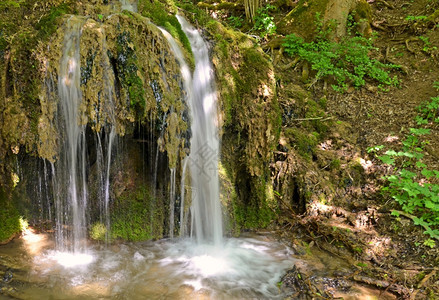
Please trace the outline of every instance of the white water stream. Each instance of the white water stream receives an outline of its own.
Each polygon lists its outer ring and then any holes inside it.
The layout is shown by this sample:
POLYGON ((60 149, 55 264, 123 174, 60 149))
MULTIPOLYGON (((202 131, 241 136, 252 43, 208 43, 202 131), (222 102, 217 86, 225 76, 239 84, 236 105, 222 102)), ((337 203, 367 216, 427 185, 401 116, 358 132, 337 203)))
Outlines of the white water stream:
POLYGON ((58 90, 62 113, 60 125, 63 142, 60 160, 57 164, 56 189, 55 200, 57 236, 58 248, 64 250, 68 249, 75 252, 84 250, 81 244, 86 235, 85 209, 87 205, 87 187, 85 173, 86 157, 84 116, 80 109, 82 98, 80 86, 80 38, 83 19, 72 17, 68 20, 64 40, 63 54, 60 62, 58 80, 58 90), (71 234, 63 228, 67 225, 71 225, 71 234), (66 241, 73 241, 73 245, 66 245, 66 241))
POLYGON ((192 219, 191 226, 192 233, 199 244, 209 242, 217 246, 222 245, 223 228, 219 189, 218 164, 219 152, 218 122, 216 96, 214 85, 214 76, 208 52, 207 45, 198 31, 182 17, 177 15, 179 21, 190 42, 195 60, 195 69, 192 78, 189 104, 192 117, 191 129, 192 133, 190 154, 188 163, 191 175, 192 194, 191 215, 192 219))

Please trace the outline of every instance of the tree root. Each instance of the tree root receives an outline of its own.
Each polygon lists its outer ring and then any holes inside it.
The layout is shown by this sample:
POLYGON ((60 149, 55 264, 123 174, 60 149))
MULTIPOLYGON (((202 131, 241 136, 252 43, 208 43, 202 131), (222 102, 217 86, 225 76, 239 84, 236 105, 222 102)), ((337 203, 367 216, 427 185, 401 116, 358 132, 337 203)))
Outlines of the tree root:
POLYGON ((380 3, 387 7, 387 8, 391 9, 395 9, 395 6, 392 5, 387 2, 388 1, 382 0, 377 0, 373 2, 378 3, 380 3))
POLYGON ((439 9, 438 9, 433 12, 433 13, 429 15, 425 21, 426 23, 435 22, 439 17, 439 9))
POLYGON ((400 66, 400 69, 404 75, 407 75, 408 73, 408 68, 405 66, 400 65, 397 61, 390 57, 389 52, 390 54, 390 46, 388 46, 386 47, 385 60, 391 63, 392 64, 400 66))
POLYGON ((410 48, 409 44, 410 42, 419 41, 418 37, 412 37, 410 38, 405 40, 405 44, 408 51, 414 54, 416 54, 416 52, 410 48))
POLYGON ((325 121, 330 120, 334 118, 333 116, 329 117, 325 117, 327 118, 322 117, 318 117, 306 118, 301 118, 293 119, 290 121, 305 121, 318 120, 325 121))

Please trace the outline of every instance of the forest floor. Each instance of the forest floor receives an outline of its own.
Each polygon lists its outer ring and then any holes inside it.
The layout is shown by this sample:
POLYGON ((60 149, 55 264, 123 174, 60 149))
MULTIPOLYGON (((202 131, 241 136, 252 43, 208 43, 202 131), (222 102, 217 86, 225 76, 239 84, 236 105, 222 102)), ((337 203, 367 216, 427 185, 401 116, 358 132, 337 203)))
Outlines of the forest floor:
MULTIPOLYGON (((399 87, 392 87, 387 91, 381 91, 370 82, 360 89, 349 88, 343 95, 326 88, 323 82, 315 84, 310 88, 302 80, 303 69, 300 63, 293 69, 283 70, 282 66, 287 65, 291 59, 283 55, 276 69, 281 79, 279 97, 280 104, 291 96, 281 91, 297 86, 310 93, 315 101, 326 97, 326 112, 322 118, 338 120, 330 129, 325 141, 318 146, 322 150, 332 151, 330 158, 337 158, 341 163, 341 171, 328 170, 328 161, 318 164, 324 155, 322 151, 314 155, 312 163, 301 163, 302 167, 308 168, 319 174, 313 182, 317 186, 326 180, 333 182, 345 182, 347 174, 351 181, 349 185, 335 185, 337 197, 322 204, 321 197, 315 201, 316 206, 308 205, 305 213, 297 215, 297 209, 291 209, 284 225, 278 228, 282 237, 290 242, 297 253, 314 258, 318 262, 314 270, 298 267, 284 277, 284 282, 292 291, 309 290, 307 295, 292 294, 292 298, 306 299, 314 297, 325 299, 342 296, 339 291, 346 290, 355 283, 379 289, 378 299, 437 299, 439 295, 439 246, 429 246, 425 242, 429 237, 423 233, 424 228, 414 225, 411 219, 401 215, 397 217, 391 215, 391 210, 397 208, 393 200, 382 195, 380 189, 383 184, 382 175, 390 173, 390 168, 383 165, 371 154, 367 153, 368 147, 379 145, 398 148, 408 129, 414 126, 418 105, 439 94, 433 85, 439 78, 439 29, 438 25, 426 26, 409 16, 429 16, 438 6, 436 2, 428 0, 406 1, 402 0, 384 1, 369 1, 373 12, 372 27, 377 36, 374 45, 379 49, 377 58, 381 61, 394 63, 403 66, 396 74, 401 82, 399 87), (350 267, 338 267, 328 273, 326 279, 317 279, 318 264, 331 268, 331 264, 322 252, 328 254, 335 260, 349 262, 350 267), (347 167, 355 160, 360 162, 365 170, 364 176, 358 179, 347 167)), ((433 169, 439 169, 439 131, 435 127, 428 139, 425 161, 433 169)), ((357 292, 357 297, 351 296, 344 299, 361 299, 361 291, 357 292)), ((314 188, 313 194, 321 192, 324 188, 314 188)))

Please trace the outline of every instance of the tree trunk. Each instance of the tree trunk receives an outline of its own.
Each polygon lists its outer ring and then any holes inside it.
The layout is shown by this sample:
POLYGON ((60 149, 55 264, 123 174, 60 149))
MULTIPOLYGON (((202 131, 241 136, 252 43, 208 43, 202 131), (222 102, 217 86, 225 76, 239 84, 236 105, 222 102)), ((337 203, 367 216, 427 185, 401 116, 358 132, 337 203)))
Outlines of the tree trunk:
POLYGON ((256 16, 257 10, 261 7, 262 1, 260 0, 244 0, 245 11, 246 17, 249 22, 253 23, 254 20, 256 16))
POLYGON ((277 25, 277 32, 284 35, 295 33, 301 36, 308 41, 312 40, 316 35, 318 27, 318 22, 323 22, 323 28, 332 30, 330 36, 333 40, 338 40, 347 34, 347 26, 348 16, 351 15, 356 23, 356 31, 367 37, 371 35, 371 10, 369 4, 364 0, 321 0, 307 1, 301 0, 293 10, 284 17, 277 25))

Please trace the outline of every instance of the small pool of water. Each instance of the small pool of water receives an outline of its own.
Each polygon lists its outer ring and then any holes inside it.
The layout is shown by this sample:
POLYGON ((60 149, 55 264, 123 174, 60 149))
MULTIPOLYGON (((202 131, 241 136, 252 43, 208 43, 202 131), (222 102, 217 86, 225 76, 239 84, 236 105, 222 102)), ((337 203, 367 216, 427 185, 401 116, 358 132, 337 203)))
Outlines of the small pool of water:
POLYGON ((295 261, 290 250, 268 235, 255 235, 239 238, 228 238, 220 248, 209 245, 196 245, 190 239, 173 240, 139 243, 127 243, 115 245, 91 245, 86 253, 74 254, 55 251, 52 236, 45 234, 29 234, 0 248, 0 275, 9 270, 14 276, 11 282, 3 283, 2 294, 21 299, 197 299, 241 299, 245 298, 270 299, 282 299, 277 283, 285 271, 293 266, 295 261))

